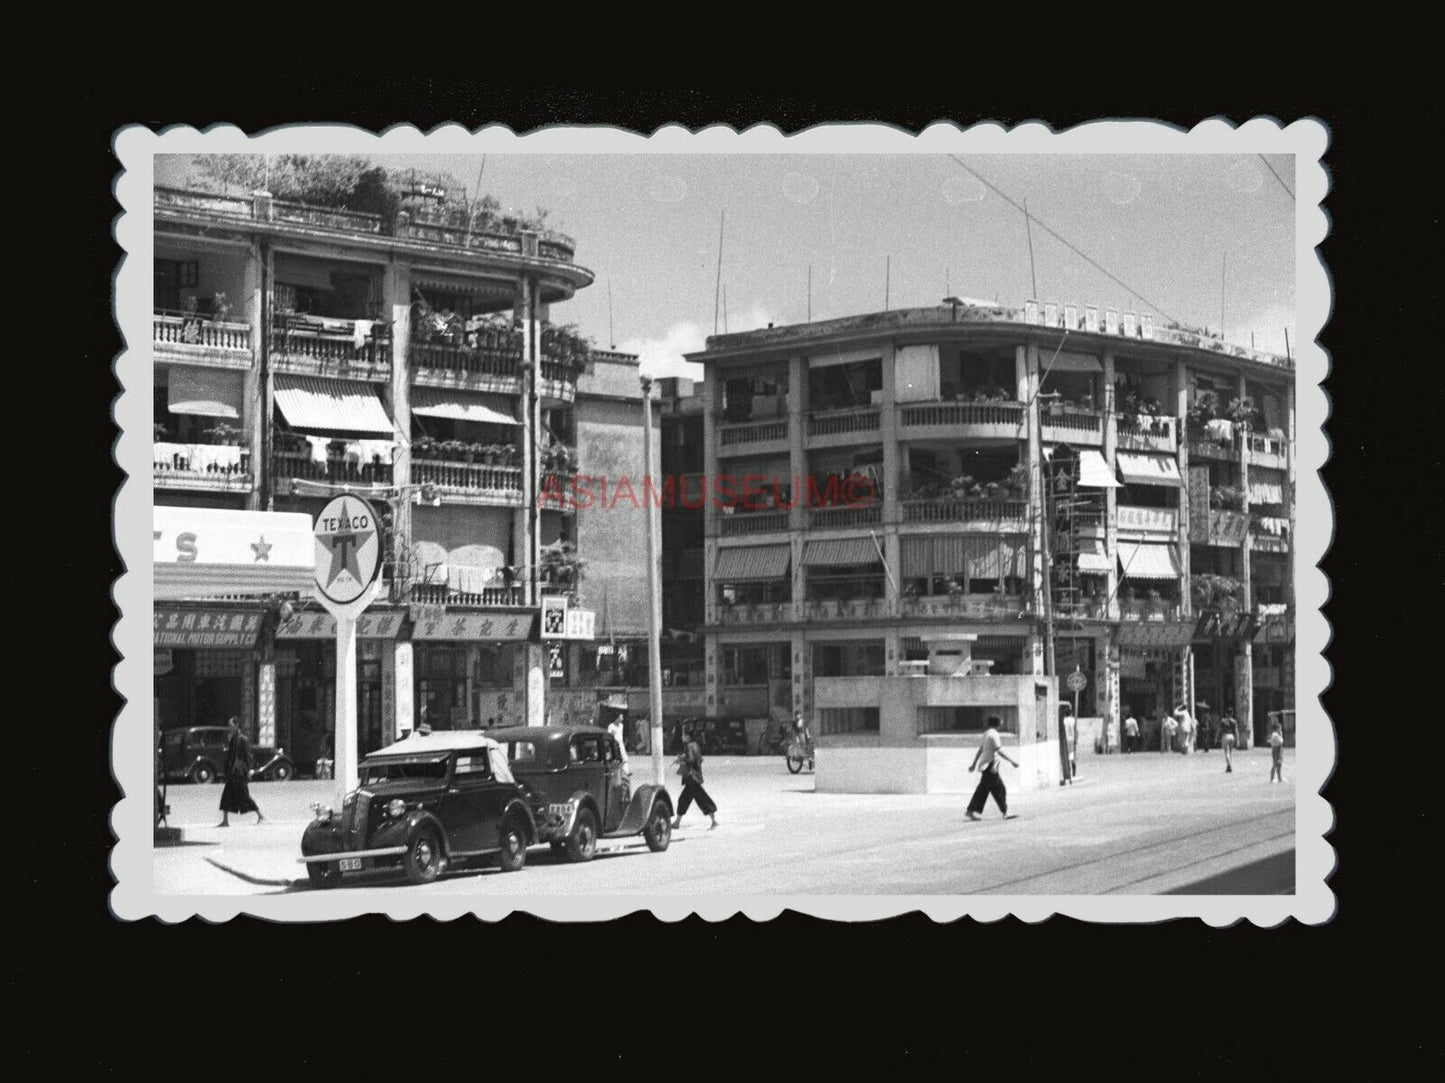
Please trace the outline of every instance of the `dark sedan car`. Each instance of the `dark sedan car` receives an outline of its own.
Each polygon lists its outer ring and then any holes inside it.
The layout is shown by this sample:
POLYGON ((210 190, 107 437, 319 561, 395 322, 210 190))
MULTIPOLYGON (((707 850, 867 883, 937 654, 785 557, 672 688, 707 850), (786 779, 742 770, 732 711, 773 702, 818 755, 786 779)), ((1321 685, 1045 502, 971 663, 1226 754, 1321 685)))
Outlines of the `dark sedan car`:
POLYGON ((360 766, 360 787, 346 796, 340 812, 317 806, 317 818, 307 828, 301 840, 302 861, 314 886, 333 887, 346 873, 399 867, 414 885, 433 882, 447 865, 495 856, 502 871, 516 871, 524 866, 527 847, 539 841, 528 794, 514 779, 500 745, 478 731, 419 732, 368 756, 360 766))
MULTIPOLYGON (((228 731, 226 726, 204 726, 166 730, 162 738, 162 767, 166 781, 215 782, 220 777, 225 763, 225 748, 228 731)), ((288 781, 295 776, 296 766, 284 750, 265 746, 253 746, 251 780, 256 781, 288 781)))
POLYGON ((672 800, 665 787, 645 783, 634 790, 622 751, 610 733, 594 726, 493 728, 488 735, 505 747, 512 774, 529 790, 540 841, 549 842, 554 850, 573 861, 588 861, 595 855, 598 839, 642 835, 651 851, 666 851, 671 835, 672 800))

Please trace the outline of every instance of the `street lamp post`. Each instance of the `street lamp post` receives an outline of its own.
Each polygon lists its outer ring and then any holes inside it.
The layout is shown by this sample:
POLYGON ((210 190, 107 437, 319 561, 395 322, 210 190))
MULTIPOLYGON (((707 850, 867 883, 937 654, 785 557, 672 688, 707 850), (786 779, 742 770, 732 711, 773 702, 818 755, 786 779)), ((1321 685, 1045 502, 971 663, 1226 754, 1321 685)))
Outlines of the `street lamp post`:
POLYGON ((644 490, 643 509, 646 517, 648 608, 649 707, 651 718, 651 738, 654 785, 664 785, 661 665, 660 656, 661 592, 656 516, 650 497, 657 489, 645 481, 653 478, 652 379, 643 375, 640 379, 644 411, 644 490))

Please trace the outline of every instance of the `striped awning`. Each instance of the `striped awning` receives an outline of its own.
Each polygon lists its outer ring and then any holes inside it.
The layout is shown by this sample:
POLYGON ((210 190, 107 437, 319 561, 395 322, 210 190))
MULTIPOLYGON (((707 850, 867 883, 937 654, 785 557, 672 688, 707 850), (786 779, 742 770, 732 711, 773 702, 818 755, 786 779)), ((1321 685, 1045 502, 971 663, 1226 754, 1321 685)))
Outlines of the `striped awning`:
POLYGON ((1077 568, 1080 573, 1087 574, 1107 575, 1110 570, 1110 566, 1103 540, 1095 538, 1082 538, 1081 543, 1081 549, 1077 557, 1077 568))
POLYGON ((170 413, 238 419, 242 416, 243 376, 240 372, 173 366, 168 373, 168 408, 170 413))
POLYGON ((791 560, 791 546, 787 544, 723 548, 719 550, 714 576, 717 581, 727 582, 775 580, 787 577, 791 560))
POLYGON ((1127 579, 1173 580, 1178 578, 1182 573, 1173 545, 1146 543, 1131 544, 1126 542, 1120 545, 1119 560, 1121 576, 1127 579))
POLYGON ((1104 371, 1102 365, 1097 357, 1070 352, 1060 351, 1056 357, 1052 351, 1045 349, 1040 351, 1040 370, 1052 372, 1074 372, 1097 373, 1104 371))
POLYGON ((822 539, 808 542, 803 557, 803 564, 808 567, 829 566, 853 566, 880 563, 879 549, 871 537, 848 539, 822 539))
POLYGON ((394 428, 374 388, 361 381, 277 374, 275 378, 275 402, 292 429, 328 433, 361 433, 385 436, 393 435, 394 428))
POLYGON ((1170 455, 1118 452, 1117 459, 1120 475, 1127 484, 1143 484, 1174 487, 1182 487, 1182 480, 1176 461, 1170 455))
POLYGON ((961 536, 925 536, 921 537, 905 537, 901 539, 901 569, 903 578, 929 578, 940 575, 962 575, 966 569, 965 538, 961 536))
POLYGON ((968 565, 967 572, 970 579, 995 580, 1006 577, 1027 578, 1027 551, 1024 543, 995 538, 971 540, 968 549, 968 565))
POLYGON ((1079 483, 1081 487, 1112 488, 1121 487, 1101 454, 1097 450, 1085 449, 1080 454, 1079 462, 1080 468, 1080 476, 1079 483))
POLYGON ((504 396, 483 394, 432 388, 418 387, 413 389, 411 409, 413 414, 429 417, 502 425, 521 425, 512 414, 510 403, 504 396))

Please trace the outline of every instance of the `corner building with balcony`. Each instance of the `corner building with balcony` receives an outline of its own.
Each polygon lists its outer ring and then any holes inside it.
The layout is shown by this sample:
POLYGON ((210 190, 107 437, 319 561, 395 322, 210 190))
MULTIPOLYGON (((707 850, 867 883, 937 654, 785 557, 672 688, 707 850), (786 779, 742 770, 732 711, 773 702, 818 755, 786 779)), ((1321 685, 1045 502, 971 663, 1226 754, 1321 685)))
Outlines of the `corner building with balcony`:
POLYGON ((1292 363, 1123 313, 1030 303, 1024 310, 948 301, 942 307, 901 310, 713 337, 690 360, 705 365, 705 690, 710 716, 807 713, 820 743, 819 788, 935 789, 962 783, 954 763, 924 784, 888 759, 900 750, 972 749, 989 713, 1003 718, 1006 745, 1057 740, 1056 704, 1073 702, 1066 678, 1081 673, 1079 744, 1119 749, 1120 720, 1132 713, 1142 724, 1146 748, 1157 747, 1160 721, 1179 701, 1240 718, 1242 741, 1264 736, 1270 711, 1293 709, 1292 580, 1294 376, 1292 363), (884 751, 867 767, 830 780, 829 749, 884 751), (942 667, 936 646, 951 635, 969 644, 962 659, 979 684, 936 675, 959 670, 958 652, 942 667), (1035 678, 1033 689, 986 689, 987 680, 1035 678))
MULTIPOLYGON (((572 515, 541 509, 533 497, 547 476, 576 470, 578 383, 597 364, 636 369, 636 358, 586 349, 550 322, 550 309, 593 281, 592 273, 574 262, 574 243, 561 234, 500 226, 460 230, 436 214, 435 192, 420 188, 403 195, 397 220, 276 200, 264 192, 242 197, 163 189, 155 191, 154 498, 157 505, 316 513, 334 493, 349 489, 373 501, 386 526, 383 591, 359 625, 357 702, 360 751, 385 745, 424 720, 437 728, 544 722, 550 671, 536 617, 545 593, 576 593, 577 532, 572 515)), ((332 728, 335 655, 332 619, 313 605, 273 598, 198 599, 157 608, 156 698, 161 727, 220 723, 239 714, 254 740, 284 747, 303 765, 326 753, 332 728), (239 628, 224 640, 191 629, 239 628)))

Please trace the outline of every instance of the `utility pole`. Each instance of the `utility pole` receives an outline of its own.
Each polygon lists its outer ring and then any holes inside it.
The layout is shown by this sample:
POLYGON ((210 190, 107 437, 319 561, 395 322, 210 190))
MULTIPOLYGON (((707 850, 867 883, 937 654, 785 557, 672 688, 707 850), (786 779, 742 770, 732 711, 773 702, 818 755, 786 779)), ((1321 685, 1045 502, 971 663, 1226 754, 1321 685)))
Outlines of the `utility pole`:
POLYGON ((715 309, 714 334, 718 333, 719 317, 719 300, 721 288, 721 279, 722 259, 725 219, 725 207, 720 216, 719 249, 718 254, 717 273, 715 289, 715 309))
MULTIPOLYGON (((661 596, 659 548, 656 525, 656 512, 648 495, 654 486, 645 486, 643 508, 646 518, 648 609, 649 709, 651 717, 651 740, 654 785, 664 785, 661 663, 660 654, 661 596)), ((652 378, 643 375, 640 379, 644 412, 644 479, 653 479, 653 445, 652 378)))
POLYGON ((1026 221, 1026 232, 1030 262, 1031 284, 1031 295, 1034 300, 1038 300, 1038 295, 1035 265, 1031 231, 1031 220, 1025 199, 1023 204, 1026 221))

